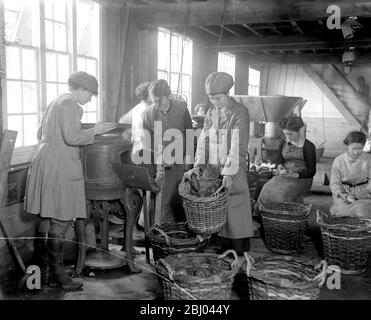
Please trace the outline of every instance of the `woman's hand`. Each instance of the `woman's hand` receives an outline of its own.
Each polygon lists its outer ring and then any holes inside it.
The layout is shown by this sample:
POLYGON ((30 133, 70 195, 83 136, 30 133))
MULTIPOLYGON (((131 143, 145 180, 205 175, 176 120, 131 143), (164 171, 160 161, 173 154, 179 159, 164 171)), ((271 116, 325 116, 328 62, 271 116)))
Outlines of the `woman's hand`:
POLYGON ((94 127, 93 127, 95 135, 98 135, 106 133, 116 128, 117 126, 117 124, 115 123, 109 123, 100 122, 96 123, 94 127))
POLYGON ((223 179, 222 185, 226 188, 230 190, 232 185, 232 176, 226 175, 225 176, 224 174, 223 179))
POLYGON ((349 205, 350 204, 357 200, 352 196, 348 194, 343 192, 344 193, 341 193, 337 196, 340 198, 344 201, 344 203, 349 205))

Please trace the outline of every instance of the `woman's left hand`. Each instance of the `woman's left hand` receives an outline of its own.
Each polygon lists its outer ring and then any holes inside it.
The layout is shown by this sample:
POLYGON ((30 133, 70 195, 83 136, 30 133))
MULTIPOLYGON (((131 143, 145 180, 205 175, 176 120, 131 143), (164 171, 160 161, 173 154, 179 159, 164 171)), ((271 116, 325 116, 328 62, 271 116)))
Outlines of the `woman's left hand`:
POLYGON ((226 175, 225 176, 224 174, 223 179, 222 185, 226 188, 230 190, 232 185, 232 176, 226 175))

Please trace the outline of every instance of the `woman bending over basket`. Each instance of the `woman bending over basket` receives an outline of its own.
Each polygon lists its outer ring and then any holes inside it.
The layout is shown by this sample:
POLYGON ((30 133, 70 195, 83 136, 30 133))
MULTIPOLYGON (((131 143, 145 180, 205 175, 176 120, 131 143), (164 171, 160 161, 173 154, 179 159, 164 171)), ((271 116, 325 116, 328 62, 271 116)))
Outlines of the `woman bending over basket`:
POLYGON ((331 173, 330 186, 332 192, 334 204, 330 209, 331 215, 340 215, 357 216, 371 218, 371 182, 369 182, 371 174, 371 155, 362 151, 366 142, 366 135, 362 132, 355 131, 349 133, 345 139, 344 142, 348 150, 334 159, 331 173))
POLYGON ((277 162, 277 174, 264 185, 258 199, 258 203, 263 204, 267 201, 280 202, 295 202, 299 203, 303 202, 304 194, 310 191, 312 184, 313 177, 316 172, 316 156, 315 147, 313 143, 301 136, 300 130, 304 125, 302 118, 297 116, 290 116, 280 121, 280 126, 286 138, 280 142, 278 151, 277 162))
POLYGON ((223 185, 230 190, 230 198, 226 225, 219 234, 223 250, 232 248, 240 254, 250 249, 250 239, 253 235, 253 227, 249 191, 247 180, 246 158, 249 138, 249 114, 247 108, 230 97, 228 93, 234 83, 232 76, 223 72, 213 72, 206 78, 205 89, 213 106, 207 112, 204 122, 204 126, 198 141, 194 168, 186 172, 185 176, 190 178, 193 172, 199 175, 202 169, 204 177, 215 178, 223 175, 223 185))

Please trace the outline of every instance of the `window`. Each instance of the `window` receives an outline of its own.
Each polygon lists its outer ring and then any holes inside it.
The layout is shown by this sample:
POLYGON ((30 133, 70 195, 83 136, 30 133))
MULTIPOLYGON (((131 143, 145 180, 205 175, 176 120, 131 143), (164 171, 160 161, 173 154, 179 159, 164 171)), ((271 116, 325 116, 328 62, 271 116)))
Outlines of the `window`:
POLYGON ((259 96, 260 94, 260 71, 249 67, 249 81, 248 94, 252 96, 259 96))
POLYGON ((192 55, 193 45, 192 40, 181 35, 171 32, 168 30, 160 28, 158 31, 158 78, 166 80, 169 83, 171 91, 183 95, 187 100, 188 108, 191 108, 191 94, 192 72, 192 55))
MULTIPOLYGON (((6 85, 5 128, 18 131, 16 147, 32 146, 37 144, 37 131, 42 114, 46 107, 57 95, 68 91, 67 80, 70 73, 79 70, 86 71, 99 78, 99 32, 100 28, 99 5, 95 1, 87 0, 4 0, 5 35, 6 45, 6 85)), ((98 100, 93 98, 91 103, 84 107, 83 122, 96 122, 99 118, 99 105, 98 100)))
MULTIPOLYGON (((234 78, 235 78, 235 57, 234 55, 227 52, 219 52, 218 55, 218 72, 225 72, 229 74, 234 78)), ((230 95, 234 95, 234 85, 230 90, 230 95)))

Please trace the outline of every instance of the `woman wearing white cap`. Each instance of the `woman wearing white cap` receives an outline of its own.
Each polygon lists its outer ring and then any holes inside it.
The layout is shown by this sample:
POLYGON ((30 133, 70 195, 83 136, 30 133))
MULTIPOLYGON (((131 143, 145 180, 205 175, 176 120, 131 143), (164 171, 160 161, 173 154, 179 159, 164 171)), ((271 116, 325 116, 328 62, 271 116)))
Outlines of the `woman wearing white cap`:
POLYGON ((240 254, 250 249, 250 239, 253 235, 253 226, 249 191, 247 180, 246 158, 247 154, 249 137, 249 114, 247 108, 229 96, 229 90, 234 84, 232 76, 223 72, 213 72, 206 78, 205 89, 213 106, 208 111, 205 117, 203 129, 198 141, 194 168, 185 174, 189 177, 194 171, 199 175, 214 177, 223 176, 223 185, 229 189, 231 198, 229 204, 229 211, 226 225, 218 235, 221 237, 223 249, 233 248, 240 254))
POLYGON ((38 132, 39 145, 30 165, 26 187, 24 207, 27 212, 39 215, 41 219, 37 234, 38 240, 36 244, 39 251, 43 282, 51 281, 66 290, 74 290, 83 287, 80 282, 74 281, 64 273, 63 258, 63 241, 66 230, 72 220, 76 218, 86 218, 86 206, 82 164, 79 155, 79 146, 93 144, 95 135, 102 134, 114 129, 114 124, 97 123, 93 128, 82 130, 80 121, 83 113, 81 106, 89 102, 92 96, 98 94, 98 83, 95 77, 85 72, 75 72, 68 78, 69 93, 63 93, 51 102, 44 113, 41 126, 38 132), (50 266, 50 279, 47 275, 50 266))

